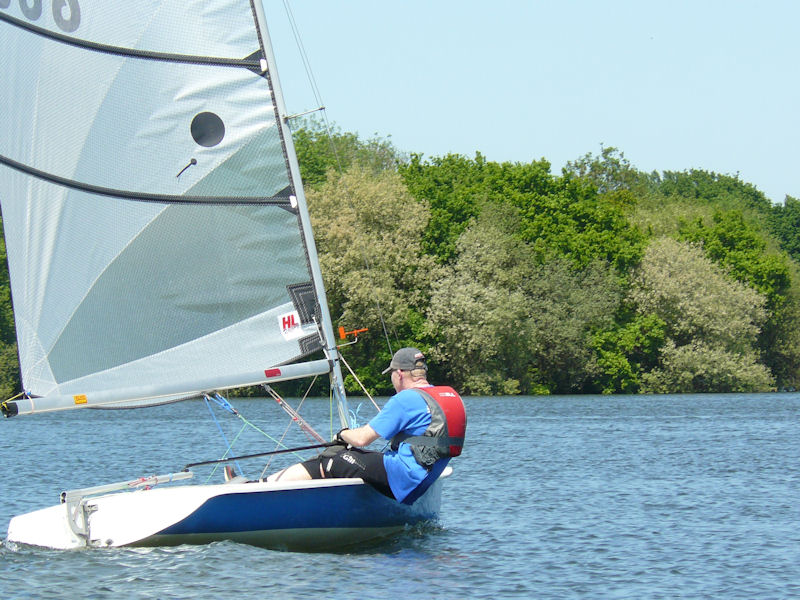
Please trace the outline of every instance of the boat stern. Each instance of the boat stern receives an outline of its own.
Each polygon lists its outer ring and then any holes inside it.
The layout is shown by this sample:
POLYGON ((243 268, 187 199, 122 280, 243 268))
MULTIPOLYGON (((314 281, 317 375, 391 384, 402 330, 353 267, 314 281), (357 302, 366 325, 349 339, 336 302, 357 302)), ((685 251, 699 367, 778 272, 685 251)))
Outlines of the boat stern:
POLYGON ((76 534, 70 526, 67 504, 60 504, 13 517, 9 522, 7 538, 8 542, 60 549, 74 549, 87 546, 85 539, 76 534))

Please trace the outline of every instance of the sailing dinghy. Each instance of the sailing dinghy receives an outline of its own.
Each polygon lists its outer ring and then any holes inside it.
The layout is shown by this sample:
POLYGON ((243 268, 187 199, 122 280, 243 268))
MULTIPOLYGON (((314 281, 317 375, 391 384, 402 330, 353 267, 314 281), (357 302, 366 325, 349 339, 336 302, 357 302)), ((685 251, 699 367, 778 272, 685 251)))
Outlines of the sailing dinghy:
MULTIPOLYGON (((164 403, 229 389, 328 374, 342 427, 351 425, 336 344, 261 0, 54 0, 50 2, 0 1, 0 196, 25 397, 3 403, 5 417, 78 408, 164 403)), ((233 481, 206 485, 163 485, 191 477, 186 471, 64 492, 59 504, 12 518, 7 541, 55 548, 202 543, 225 539, 276 548, 321 549, 359 542, 438 516, 441 478, 412 504, 397 503, 357 479, 279 483, 233 481)))

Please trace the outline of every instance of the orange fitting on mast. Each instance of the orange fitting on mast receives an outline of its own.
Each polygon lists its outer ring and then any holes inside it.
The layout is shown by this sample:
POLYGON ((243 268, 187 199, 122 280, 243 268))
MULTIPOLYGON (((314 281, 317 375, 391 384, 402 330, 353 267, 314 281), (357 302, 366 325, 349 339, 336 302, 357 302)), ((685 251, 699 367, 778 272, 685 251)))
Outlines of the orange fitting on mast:
POLYGON ((368 328, 355 329, 351 331, 345 331, 344 327, 338 327, 339 333, 339 338, 344 341, 348 336, 352 336, 357 337, 361 333, 368 331, 368 328))

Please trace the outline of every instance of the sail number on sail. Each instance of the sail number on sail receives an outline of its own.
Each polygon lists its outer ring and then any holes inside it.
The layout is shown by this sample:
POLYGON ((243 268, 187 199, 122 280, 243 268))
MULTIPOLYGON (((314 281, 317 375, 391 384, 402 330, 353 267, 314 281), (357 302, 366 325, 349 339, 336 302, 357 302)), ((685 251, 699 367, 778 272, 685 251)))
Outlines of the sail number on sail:
MULTIPOLYGON (((78 0, 52 0, 51 5, 53 18, 58 28, 67 33, 71 33, 77 30, 80 24, 81 15, 78 0)), ((36 21, 43 15, 43 0, 18 0, 20 10, 25 17, 32 21, 36 21)), ((12 0, 0 0, 0 9, 6 9, 10 7, 12 0)))

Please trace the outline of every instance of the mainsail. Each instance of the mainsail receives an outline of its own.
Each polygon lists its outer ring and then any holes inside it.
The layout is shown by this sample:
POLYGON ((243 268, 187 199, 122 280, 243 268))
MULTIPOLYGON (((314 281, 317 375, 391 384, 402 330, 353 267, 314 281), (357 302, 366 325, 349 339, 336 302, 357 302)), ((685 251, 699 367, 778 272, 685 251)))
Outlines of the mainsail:
POLYGON ((43 2, 0 0, 0 193, 24 390, 37 400, 16 403, 20 413, 142 398, 156 398, 257 383, 276 374, 272 367, 290 364, 324 347, 329 359, 294 368, 297 373, 338 371, 332 332, 292 144, 288 132, 260 2, 233 0, 55 0, 43 2))

